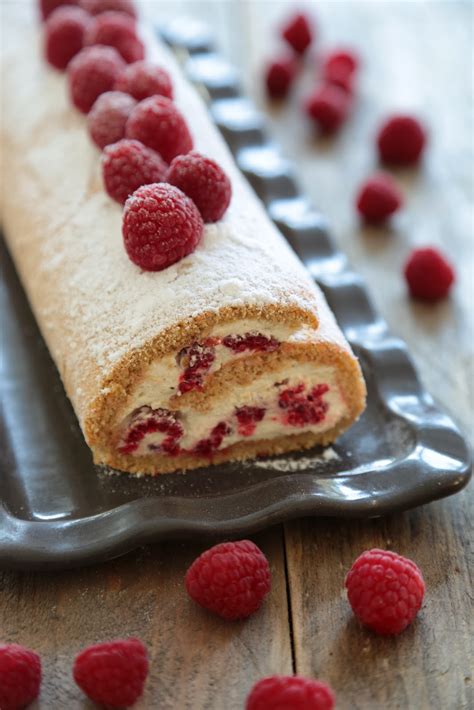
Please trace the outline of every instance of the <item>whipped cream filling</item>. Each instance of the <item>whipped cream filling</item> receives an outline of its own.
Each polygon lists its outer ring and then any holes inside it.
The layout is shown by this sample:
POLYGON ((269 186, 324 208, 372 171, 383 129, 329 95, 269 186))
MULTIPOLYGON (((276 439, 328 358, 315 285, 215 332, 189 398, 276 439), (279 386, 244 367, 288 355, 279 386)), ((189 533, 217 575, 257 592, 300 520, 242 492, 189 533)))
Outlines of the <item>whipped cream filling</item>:
MULTIPOLYGON (((245 334, 252 334, 262 336, 271 343, 276 341, 277 345, 292 339, 298 331, 287 326, 276 326, 249 319, 233 323, 221 324, 214 327, 209 335, 199 343, 209 342, 209 348, 212 352, 213 359, 208 368, 197 368, 201 381, 195 389, 203 389, 207 378, 231 360, 236 360, 253 355, 257 351, 249 349, 245 349, 239 352, 224 344, 228 338, 241 337, 245 334)), ((167 407, 170 398, 176 395, 180 396, 186 390, 182 383, 186 368, 190 361, 188 348, 188 355, 184 350, 177 354, 172 353, 152 363, 146 370, 141 383, 136 388, 129 400, 129 409, 133 410, 145 404, 153 408, 167 407)), ((308 330, 304 327, 301 331, 308 330)))
POLYGON ((336 369, 330 366, 316 366, 311 362, 302 363, 295 361, 280 370, 264 373, 250 384, 236 388, 230 401, 229 392, 218 398, 213 398, 211 411, 204 412, 197 411, 183 401, 183 407, 173 412, 157 408, 144 391, 137 408, 132 411, 122 424, 122 434, 119 444, 120 451, 134 455, 193 453, 212 456, 213 452, 228 447, 241 441, 253 441, 309 432, 321 432, 334 426, 348 410, 337 382, 336 369))

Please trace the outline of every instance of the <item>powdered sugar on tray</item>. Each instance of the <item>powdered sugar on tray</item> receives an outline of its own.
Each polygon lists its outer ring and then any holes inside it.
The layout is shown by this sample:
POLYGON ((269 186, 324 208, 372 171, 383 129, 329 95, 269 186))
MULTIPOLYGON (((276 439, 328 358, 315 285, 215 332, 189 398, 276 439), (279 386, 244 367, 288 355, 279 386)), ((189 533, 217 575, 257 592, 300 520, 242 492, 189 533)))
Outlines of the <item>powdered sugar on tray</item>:
POLYGON ((259 460, 248 462, 246 465, 254 467, 283 472, 288 472, 303 471, 328 462, 339 459, 337 452, 331 447, 327 447, 321 454, 310 457, 288 458, 281 458, 265 460, 259 460))

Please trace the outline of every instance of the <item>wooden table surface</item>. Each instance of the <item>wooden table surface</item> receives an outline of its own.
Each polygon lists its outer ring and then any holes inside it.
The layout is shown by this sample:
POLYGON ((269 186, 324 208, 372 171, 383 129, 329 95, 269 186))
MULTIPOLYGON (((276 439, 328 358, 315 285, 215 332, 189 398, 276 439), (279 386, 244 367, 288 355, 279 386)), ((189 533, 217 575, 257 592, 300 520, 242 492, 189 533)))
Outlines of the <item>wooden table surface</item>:
MULTIPOLYGON (((206 546, 199 543, 158 543, 111 562, 86 569, 53 573, 4 572, 0 574, 0 637, 36 648, 45 664, 40 710, 72 710, 91 707, 71 681, 71 659, 82 646, 110 638, 137 635, 149 646, 152 670, 145 695, 136 707, 184 710, 239 710, 252 684, 266 674, 296 672, 327 680, 337 692, 337 708, 447 710, 472 707, 472 554, 472 486, 452 498, 383 519, 360 521, 307 519, 278 526, 254 537, 269 558, 273 577, 273 591, 261 611, 244 623, 226 623, 192 605, 183 590, 183 576, 188 565, 206 546), (414 559, 423 571, 427 588, 425 602, 416 622, 399 638, 379 638, 358 626, 351 615, 343 589, 344 574, 359 553, 373 546, 393 549, 414 559)), ((295 160, 303 186, 332 222, 335 238, 368 283, 375 302, 395 333, 407 341, 427 387, 465 431, 472 430, 473 179, 472 174, 472 5, 465 1, 318 2, 315 9, 320 25, 320 48, 349 43, 364 57, 357 103, 352 119, 334 142, 316 140, 299 112, 301 97, 315 79, 311 66, 286 107, 270 112, 274 131, 287 156, 295 160), (420 170, 398 173, 407 193, 406 208, 389 230, 361 230, 352 207, 355 187, 375 166, 373 135, 380 118, 389 111, 402 109, 418 112, 430 128, 430 146, 420 170), (400 268, 413 244, 440 244, 456 266, 459 279, 450 299, 432 307, 408 301, 400 268)), ((263 59, 278 45, 274 29, 289 3, 238 0, 197 2, 156 2, 156 14, 164 18, 182 10, 213 23, 223 52, 241 67, 246 89, 264 109, 260 75, 263 59)))

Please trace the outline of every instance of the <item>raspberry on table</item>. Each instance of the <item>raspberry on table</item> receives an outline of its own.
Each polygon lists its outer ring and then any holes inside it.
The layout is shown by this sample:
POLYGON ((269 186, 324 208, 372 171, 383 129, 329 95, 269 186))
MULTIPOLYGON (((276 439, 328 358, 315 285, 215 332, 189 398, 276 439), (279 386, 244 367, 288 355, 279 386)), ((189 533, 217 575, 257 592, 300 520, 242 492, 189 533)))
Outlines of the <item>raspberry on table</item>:
POLYGON ((342 87, 348 90, 352 89, 353 80, 359 66, 359 60, 355 52, 348 50, 335 50, 328 54, 324 62, 322 72, 323 77, 326 82, 333 83, 342 87))
POLYGON ((33 651, 17 644, 0 644, 0 710, 20 710, 36 699, 39 695, 42 675, 40 656, 33 651))
POLYGON ((130 95, 119 91, 110 91, 102 94, 97 98, 87 116, 87 124, 89 133, 94 143, 101 149, 110 144, 115 143, 124 138, 125 132, 125 126, 131 112, 137 103, 130 95))
POLYGON ((121 204, 141 186, 164 181, 164 177, 168 167, 159 154, 135 140, 129 139, 123 139, 105 147, 102 156, 102 173, 105 188, 110 197, 121 204))
POLYGON ((262 551, 252 542, 248 540, 218 544, 202 553, 192 564, 186 573, 185 582, 186 589, 191 598, 201 606, 228 620, 244 619, 259 609, 271 586, 271 576, 268 562, 262 551))
POLYGON ((303 55, 310 45, 313 39, 313 33, 312 24, 307 16, 301 13, 299 13, 292 16, 282 28, 281 33, 282 36, 297 54, 303 55))
POLYGON ((440 251, 434 248, 428 247, 413 250, 404 266, 404 274, 412 297, 429 301, 439 300, 447 296, 455 280, 455 273, 453 268, 440 251))
POLYGON ((39 4, 41 17, 43 21, 45 20, 58 8, 65 5, 70 6, 77 5, 79 0, 40 0, 39 4))
POLYGON ((335 702, 335 697, 331 688, 326 684, 320 681, 300 676, 280 676, 276 675, 264 678, 256 683, 251 690, 247 698, 245 710, 333 710, 335 702))
POLYGON ((85 33, 90 21, 90 16, 78 7, 72 6, 66 6, 58 8, 51 13, 45 23, 44 30, 44 48, 45 56, 49 64, 60 70, 65 70, 70 60, 83 48, 85 33))
POLYGON ((85 45, 104 45, 114 47, 121 55, 127 63, 135 62, 144 58, 144 45, 138 37, 136 31, 136 24, 135 19, 121 12, 117 12, 112 11, 102 13, 93 19, 85 35, 85 45))
POLYGON ((180 155, 173 159, 166 176, 166 181, 180 189, 194 201, 205 223, 215 222, 221 219, 229 205, 232 193, 230 180, 219 165, 214 161, 194 151, 184 155, 180 155))
POLYGON ((347 118, 352 103, 350 94, 345 90, 334 84, 325 84, 315 90, 308 98, 305 104, 305 109, 307 114, 314 122, 318 127, 322 133, 331 134, 338 130, 347 118))
POLYGON ((88 113, 96 100, 101 94, 112 90, 118 75, 126 64, 115 48, 99 45, 90 47, 84 47, 70 62, 67 69, 67 74, 71 99, 75 107, 83 113, 88 113))
POLYGON ((382 223, 398 210, 403 204, 403 195, 394 178, 387 174, 381 173, 376 173, 364 182, 360 188, 356 198, 356 206, 359 213, 367 223, 374 224, 378 224, 382 223))
POLYGON ((116 90, 122 91, 129 94, 139 101, 154 95, 161 95, 171 99, 173 98, 173 90, 170 76, 166 70, 150 62, 143 60, 128 65, 118 77, 115 86, 116 90))
POLYGON ((193 141, 186 122, 180 111, 171 100, 163 96, 152 96, 140 102, 133 111, 126 125, 126 136, 140 141, 159 153, 168 164, 178 155, 188 153, 193 148, 193 141))
POLYGON ((365 626, 382 635, 395 635, 400 633, 412 622, 420 608, 424 597, 425 587, 421 572, 414 562, 394 552, 374 548, 361 554, 353 564, 345 579, 349 602, 355 615, 365 626))
POLYGON ((136 17, 136 12, 134 4, 132 0, 79 0, 80 6, 91 15, 96 15, 110 11, 115 11, 124 13, 132 17, 136 17))
POLYGON ((76 657, 73 668, 73 676, 76 683, 87 696, 96 703, 104 705, 110 708, 122 708, 132 706, 142 694, 148 673, 148 655, 146 647, 139 639, 131 638, 92 645, 84 650, 76 657))
POLYGON ((291 87, 297 72, 297 64, 292 56, 282 56, 274 59, 267 65, 265 73, 265 83, 268 96, 273 99, 281 99, 286 97, 291 87))
POLYGON ((385 163, 396 165, 412 165, 418 162, 425 146, 426 140, 426 133, 421 123, 414 117, 407 115, 393 115, 387 119, 382 125, 377 136, 377 143, 380 160, 385 163))
POLYGON ((190 198, 174 186, 163 183, 141 186, 126 201, 124 209, 122 230, 125 247, 130 260, 146 271, 160 271, 175 263, 195 250, 203 235, 204 225, 198 210, 190 198))

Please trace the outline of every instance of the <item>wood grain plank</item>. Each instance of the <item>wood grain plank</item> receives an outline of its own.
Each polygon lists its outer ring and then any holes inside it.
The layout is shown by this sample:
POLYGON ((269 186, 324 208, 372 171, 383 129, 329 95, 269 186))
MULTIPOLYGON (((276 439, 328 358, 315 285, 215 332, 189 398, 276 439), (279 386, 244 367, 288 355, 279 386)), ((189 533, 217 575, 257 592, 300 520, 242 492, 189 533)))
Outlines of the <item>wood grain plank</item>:
POLYGON ((145 642, 150 652, 151 670, 145 696, 135 707, 139 710, 158 708, 173 710, 216 710, 241 708, 251 685, 264 675, 276 672, 292 673, 292 657, 289 633, 281 526, 254 537, 269 558, 272 572, 272 592, 261 611, 245 622, 228 623, 199 608, 188 597, 182 584, 187 565, 210 544, 168 543, 152 546, 99 566, 57 573, 31 573, 3 572, 0 576, 0 639, 9 642, 19 642, 35 649, 43 658, 44 672, 41 700, 36 707, 42 710, 73 710, 92 707, 82 696, 70 676, 74 655, 85 645, 119 637, 137 636, 145 642))

